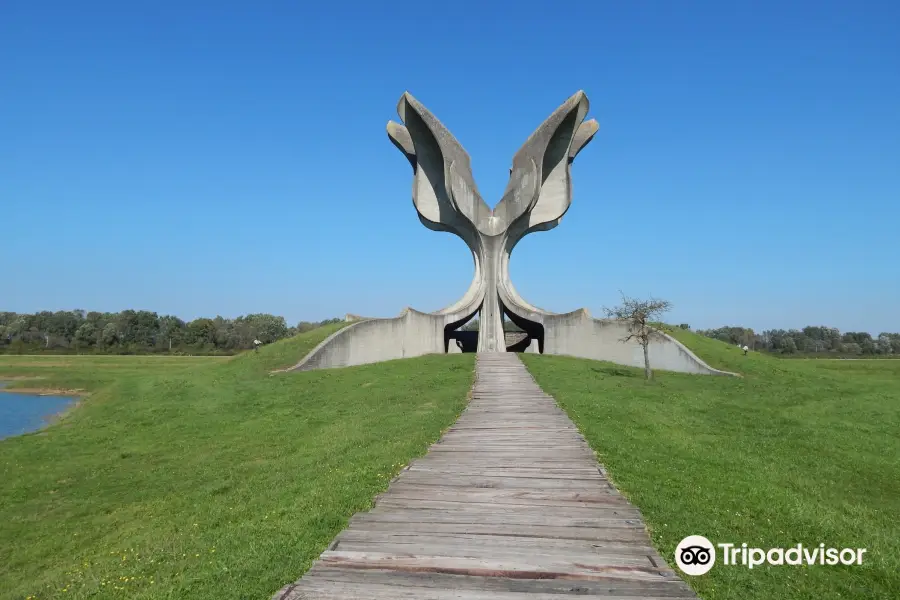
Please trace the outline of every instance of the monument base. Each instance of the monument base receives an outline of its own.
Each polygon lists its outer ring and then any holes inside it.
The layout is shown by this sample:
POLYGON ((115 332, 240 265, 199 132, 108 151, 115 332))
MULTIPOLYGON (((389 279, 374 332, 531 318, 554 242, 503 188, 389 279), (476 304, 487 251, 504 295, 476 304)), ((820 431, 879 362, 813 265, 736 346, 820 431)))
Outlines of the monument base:
MULTIPOLYGON (((625 342, 621 341, 630 333, 627 321, 592 318, 585 308, 571 313, 547 315, 542 318, 544 334, 541 354, 564 355, 610 362, 633 367, 644 367, 643 346, 635 339, 625 342)), ((712 368, 677 340, 662 331, 656 330, 652 335, 648 350, 651 369, 705 375, 736 375, 712 368)))
MULTIPOLYGON (((477 333, 455 329, 460 324, 447 315, 424 313, 409 308, 395 318, 372 319, 347 315, 351 323, 326 339, 294 366, 284 370, 295 371, 345 367, 432 354, 471 352, 477 347, 477 333)), ((633 367, 644 367, 643 349, 637 341, 621 342, 628 335, 628 324, 623 321, 593 318, 583 309, 571 313, 542 315, 542 331, 535 335, 509 336, 507 351, 562 355, 610 362, 633 367)), ((704 375, 735 375, 709 366, 682 344, 664 332, 656 331, 648 348, 652 369, 704 375)))
POLYGON ((286 370, 309 370, 352 366, 431 354, 440 354, 448 352, 448 330, 459 326, 451 315, 423 313, 407 307, 397 318, 379 318, 371 319, 347 315, 351 323, 324 340, 296 365, 286 370))

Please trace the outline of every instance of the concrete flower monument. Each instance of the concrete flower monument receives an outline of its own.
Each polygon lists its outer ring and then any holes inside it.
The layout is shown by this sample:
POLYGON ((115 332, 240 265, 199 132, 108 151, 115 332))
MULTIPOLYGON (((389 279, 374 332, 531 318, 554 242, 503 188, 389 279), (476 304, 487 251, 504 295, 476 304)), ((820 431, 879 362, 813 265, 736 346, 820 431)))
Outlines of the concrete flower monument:
MULTIPOLYGON (((388 137, 410 163, 413 173, 412 199, 420 221, 429 229, 457 234, 469 246, 474 262, 474 277, 467 291, 455 303, 430 314, 407 308, 396 318, 367 318, 348 316, 353 322, 324 341, 292 369, 301 370, 355 365, 434 353, 459 352, 458 329, 477 314, 481 325, 477 337, 477 352, 508 352, 503 326, 503 314, 528 334, 525 341, 516 345, 532 352, 577 356, 642 367, 644 351, 639 344, 621 342, 628 334, 628 325, 622 321, 592 318, 586 309, 560 315, 534 306, 520 296, 509 277, 509 260, 515 245, 527 234, 556 227, 572 202, 571 165, 599 130, 596 120, 586 120, 590 102, 581 90, 563 103, 535 130, 513 157, 507 188, 492 210, 481 196, 472 175, 469 156, 449 130, 413 96, 404 92, 397 109, 402 123, 390 121, 387 126, 388 137)), ((704 374, 726 374, 709 367, 679 342, 660 331, 649 347, 654 368, 704 374)))

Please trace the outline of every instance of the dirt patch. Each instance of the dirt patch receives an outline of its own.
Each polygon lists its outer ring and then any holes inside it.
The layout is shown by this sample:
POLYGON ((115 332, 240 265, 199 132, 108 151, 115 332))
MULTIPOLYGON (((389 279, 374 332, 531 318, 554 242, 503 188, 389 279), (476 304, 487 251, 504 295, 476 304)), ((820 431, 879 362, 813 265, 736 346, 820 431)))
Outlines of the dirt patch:
POLYGON ((35 380, 42 379, 46 378, 43 376, 17 375, 12 376, 0 376, 0 384, 11 381, 35 380))
POLYGON ((31 360, 21 361, 15 360, 17 361, 10 361, 9 366, 16 367, 68 367, 73 365, 70 361, 55 361, 31 360))
POLYGON ((33 395, 46 396, 50 395, 59 396, 86 396, 90 393, 83 389, 62 389, 31 387, 23 387, 21 388, 0 388, 0 393, 13 393, 33 395))

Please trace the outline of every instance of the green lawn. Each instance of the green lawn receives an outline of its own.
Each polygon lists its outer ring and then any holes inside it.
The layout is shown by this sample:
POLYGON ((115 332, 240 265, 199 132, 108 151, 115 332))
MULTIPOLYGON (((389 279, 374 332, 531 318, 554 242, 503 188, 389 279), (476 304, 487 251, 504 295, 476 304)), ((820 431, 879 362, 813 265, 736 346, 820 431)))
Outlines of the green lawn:
MULTIPOLYGON (((42 376, 40 387, 84 388, 94 393, 67 418, 40 432, 0 441, 0 599, 49 598, 212 600, 265 598, 300 576, 356 511, 365 510, 402 465, 423 452, 453 422, 464 407, 473 376, 473 355, 435 356, 346 369, 270 375, 270 369, 291 365, 338 326, 329 326, 231 359, 138 357, 0 357, 0 378, 16 375, 42 376)), ((37 382, 17 381, 16 385, 34 388, 37 382)))
POLYGON ((32 388, 94 391, 101 389, 112 382, 136 376, 143 377, 154 374, 170 374, 184 371, 200 366, 228 360, 232 357, 207 357, 95 355, 76 356, 70 355, 0 355, 0 382, 9 377, 16 379, 7 382, 7 389, 32 388))
POLYGON ((714 543, 730 542, 763 548, 796 546, 867 547, 863 566, 789 566, 748 568, 717 565, 706 576, 685 578, 705 599, 856 598, 900 599, 900 361, 788 361, 752 353, 746 357, 735 347, 679 330, 672 333, 713 366, 744 374, 743 379, 658 373, 654 382, 644 381, 640 370, 591 361, 552 356, 522 355, 524 361, 540 385, 557 400, 579 426, 608 469, 615 484, 642 510, 656 545, 674 567, 673 549, 686 535, 704 535, 714 543))
MULTIPOLYGON (((238 357, 0 356, 0 379, 21 375, 41 379, 13 381, 14 386, 91 390, 92 395, 65 419, 41 432, 0 441, 0 598, 265 599, 283 585, 297 578, 357 511, 364 510, 404 463, 425 450, 461 412, 472 380, 473 355, 434 356, 347 369, 270 375, 270 370, 292 364, 339 326, 325 327, 238 357)), ((706 598, 899 598, 900 589, 900 361, 787 361, 755 354, 744 357, 736 348, 678 330, 672 333, 716 367, 745 374, 739 379, 659 373, 653 382, 643 382, 640 370, 563 357, 522 355, 537 380, 568 411, 597 451, 618 487, 642 509, 655 542, 670 562, 677 542, 689 534, 765 548, 790 545, 867 547, 866 561, 862 567, 716 567, 706 576, 686 579, 706 598)))

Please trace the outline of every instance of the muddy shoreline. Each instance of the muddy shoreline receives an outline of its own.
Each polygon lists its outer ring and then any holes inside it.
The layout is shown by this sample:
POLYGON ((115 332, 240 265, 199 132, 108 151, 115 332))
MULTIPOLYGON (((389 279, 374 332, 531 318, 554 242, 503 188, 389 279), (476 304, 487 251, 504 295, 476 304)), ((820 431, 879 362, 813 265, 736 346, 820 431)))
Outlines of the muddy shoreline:
POLYGON ((45 387, 20 387, 10 388, 9 384, 13 382, 28 381, 34 381, 44 379, 42 377, 18 376, 0 377, 0 393, 13 393, 26 395, 49 396, 68 396, 80 398, 90 395, 86 390, 78 388, 74 389, 69 389, 45 387))

